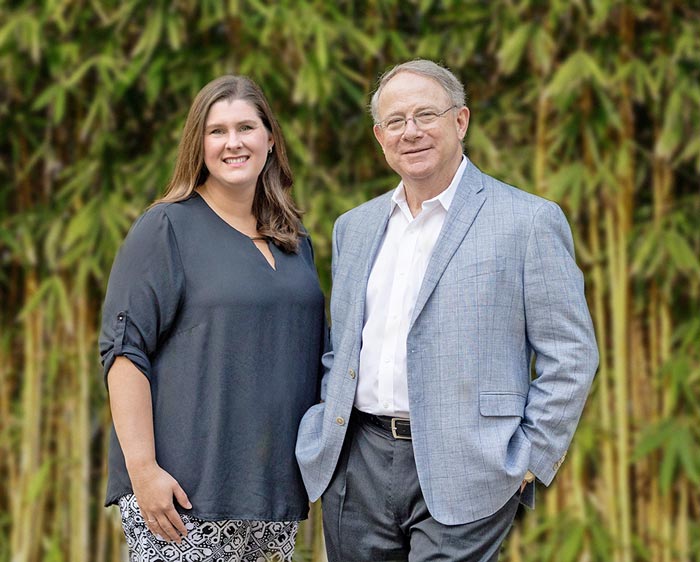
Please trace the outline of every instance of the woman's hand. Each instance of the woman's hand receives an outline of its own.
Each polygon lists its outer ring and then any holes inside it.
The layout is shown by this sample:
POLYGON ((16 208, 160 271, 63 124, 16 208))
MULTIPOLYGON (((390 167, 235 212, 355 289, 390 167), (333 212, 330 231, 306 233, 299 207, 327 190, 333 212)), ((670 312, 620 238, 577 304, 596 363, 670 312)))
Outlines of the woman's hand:
POLYGON ((118 356, 108 374, 108 383, 111 410, 115 428, 123 453, 134 493, 143 517, 151 531, 167 540, 181 543, 181 537, 187 535, 186 527, 175 508, 173 498, 186 509, 190 509, 191 505, 186 494, 175 479, 158 465, 155 459, 155 447, 150 382, 127 357, 118 356))
POLYGON ((188 509, 192 507, 186 494, 174 478, 154 462, 140 466, 130 468, 129 473, 134 493, 142 515, 149 529, 155 534, 159 535, 165 539, 179 544, 182 538, 188 534, 180 514, 176 511, 173 498, 183 507, 188 509))

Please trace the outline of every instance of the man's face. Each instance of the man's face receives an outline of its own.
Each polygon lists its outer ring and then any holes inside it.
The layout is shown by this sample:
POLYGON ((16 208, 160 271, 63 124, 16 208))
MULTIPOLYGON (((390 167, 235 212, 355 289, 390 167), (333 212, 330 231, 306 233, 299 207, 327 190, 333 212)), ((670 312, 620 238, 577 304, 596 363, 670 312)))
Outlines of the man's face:
POLYGON ((384 87, 379 97, 377 106, 380 125, 374 125, 374 134, 384 151, 387 162, 392 169, 399 174, 406 185, 410 187, 425 186, 432 189, 443 189, 447 187, 461 159, 462 151, 461 141, 465 136, 469 120, 469 110, 465 107, 458 107, 449 110, 429 124, 421 125, 409 118, 404 129, 394 132, 382 125, 393 118, 408 118, 426 113, 439 114, 454 105, 447 93, 435 80, 409 72, 401 72, 392 78, 384 87))

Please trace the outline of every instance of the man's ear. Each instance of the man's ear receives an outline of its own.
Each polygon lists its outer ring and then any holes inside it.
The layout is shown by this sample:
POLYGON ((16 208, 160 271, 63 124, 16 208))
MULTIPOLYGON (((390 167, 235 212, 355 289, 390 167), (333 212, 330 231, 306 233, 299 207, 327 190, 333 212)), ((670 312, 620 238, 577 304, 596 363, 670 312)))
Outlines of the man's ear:
POLYGON ((467 106, 462 106, 464 107, 459 108, 457 116, 457 129, 460 140, 463 140, 466 134, 469 124, 470 115, 470 111, 467 106))
POLYGON ((376 123, 373 127, 373 132, 376 139, 379 143, 381 145, 383 152, 384 150, 384 130, 377 124, 376 123))

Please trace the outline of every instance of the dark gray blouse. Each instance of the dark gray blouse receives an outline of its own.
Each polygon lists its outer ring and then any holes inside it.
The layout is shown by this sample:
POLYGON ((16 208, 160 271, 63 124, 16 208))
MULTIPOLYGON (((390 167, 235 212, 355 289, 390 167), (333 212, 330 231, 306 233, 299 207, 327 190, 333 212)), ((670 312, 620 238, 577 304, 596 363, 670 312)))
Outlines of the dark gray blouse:
MULTIPOLYGON (((118 355, 126 356, 149 378, 152 394, 157 462, 181 484, 194 507, 187 512, 203 520, 246 519, 274 521, 298 520, 307 517, 308 502, 294 454, 298 424, 305 411, 318 400, 324 335, 324 300, 318 281, 309 239, 302 240, 298 254, 287 254, 271 244, 277 270, 273 269, 248 237, 226 224, 196 193, 186 201, 155 205, 134 223, 115 260, 108 285, 99 342, 105 376, 118 355)), ((121 448, 112 427, 106 506, 132 491, 121 448)))

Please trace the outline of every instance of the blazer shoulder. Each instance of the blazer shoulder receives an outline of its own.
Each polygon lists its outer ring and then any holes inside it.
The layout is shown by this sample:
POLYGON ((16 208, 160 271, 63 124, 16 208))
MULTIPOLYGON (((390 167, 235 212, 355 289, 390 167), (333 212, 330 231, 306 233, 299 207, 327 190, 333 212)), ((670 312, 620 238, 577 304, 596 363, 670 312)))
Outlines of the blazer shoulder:
POLYGON ((338 226, 343 226, 349 222, 362 221, 376 213, 380 213, 387 209, 394 190, 392 190, 370 200, 354 208, 347 211, 339 216, 336 222, 338 226))
POLYGON ((488 194, 489 198, 493 199, 494 203, 501 205, 508 205, 515 206, 519 209, 520 213, 531 215, 535 215, 544 208, 551 207, 559 207, 556 203, 544 197, 531 193, 495 178, 483 172, 483 184, 488 194))

